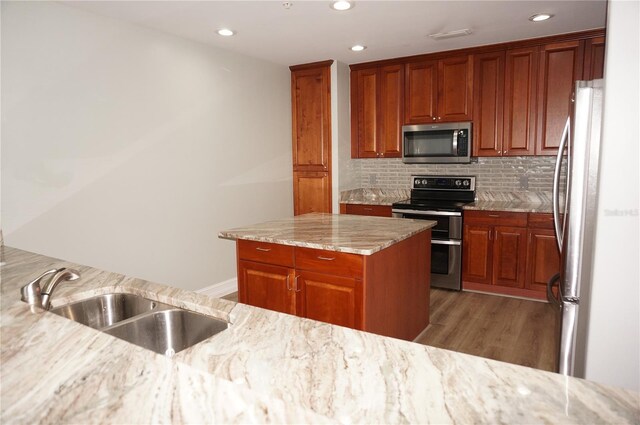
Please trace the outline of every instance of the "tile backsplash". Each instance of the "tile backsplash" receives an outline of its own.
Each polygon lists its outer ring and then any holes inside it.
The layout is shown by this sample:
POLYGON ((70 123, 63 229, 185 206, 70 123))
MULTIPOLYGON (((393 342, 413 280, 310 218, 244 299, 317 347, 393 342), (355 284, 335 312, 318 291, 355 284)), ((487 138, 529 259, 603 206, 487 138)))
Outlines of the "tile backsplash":
POLYGON ((551 156, 535 157, 478 158, 469 164, 404 164, 401 159, 352 159, 349 169, 354 173, 354 180, 359 181, 361 188, 399 189, 410 189, 410 176, 418 174, 449 175, 471 175, 476 176, 476 191, 511 192, 547 192, 551 190, 556 157, 551 156))

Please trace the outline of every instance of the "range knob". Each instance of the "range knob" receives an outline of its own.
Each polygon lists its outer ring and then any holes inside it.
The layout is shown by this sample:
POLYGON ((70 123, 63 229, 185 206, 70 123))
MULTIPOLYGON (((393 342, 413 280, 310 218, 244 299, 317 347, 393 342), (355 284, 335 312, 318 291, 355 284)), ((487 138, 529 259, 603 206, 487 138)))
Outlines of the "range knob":
POLYGON ((426 185, 427 183, 427 181, 428 180, 424 179, 421 181, 423 185, 426 185))
POLYGON ((464 180, 463 183, 464 186, 469 186, 470 182, 469 184, 469 180, 464 180))
POLYGON ((462 185, 462 181, 460 180, 456 180, 455 183, 456 186, 460 186, 462 185))

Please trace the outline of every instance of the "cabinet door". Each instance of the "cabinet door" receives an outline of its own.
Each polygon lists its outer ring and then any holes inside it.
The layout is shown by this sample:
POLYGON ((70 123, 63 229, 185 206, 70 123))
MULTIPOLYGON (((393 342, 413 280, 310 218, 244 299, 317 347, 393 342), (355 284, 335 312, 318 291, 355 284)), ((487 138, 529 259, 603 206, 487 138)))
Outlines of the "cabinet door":
POLYGON ((582 78, 583 60, 583 41, 572 41, 568 42, 549 44, 542 47, 540 59, 537 116, 537 130, 536 155, 556 155, 567 118, 571 113, 571 101, 576 81, 582 78))
POLYGON ((437 80, 438 61, 425 61, 421 62, 410 63, 405 66, 405 93, 404 124, 415 124, 426 123, 436 121, 437 84, 437 80))
POLYGON ((560 271, 560 256, 557 245, 555 234, 554 230, 540 229, 528 229, 528 236, 527 273, 525 288, 542 292, 546 292, 546 285, 551 276, 560 271))
POLYGON ((459 57, 453 57, 440 60, 438 64, 438 89, 437 112, 437 120, 443 122, 468 121, 472 119, 473 71, 473 67, 472 56, 461 56, 459 57))
POLYGON ((464 224, 463 249, 463 268, 462 273, 464 281, 468 281, 485 284, 491 284, 492 278, 492 256, 493 258, 492 241, 493 227, 488 225, 464 224))
POLYGON ((533 155, 535 150, 536 112, 536 96, 538 61, 538 47, 515 49, 508 50, 506 54, 503 130, 503 144, 502 155, 533 155))
POLYGON ((329 66, 322 67, 292 71, 291 78, 292 100, 293 150, 293 162, 294 170, 319 171, 329 171, 330 141, 330 79, 329 66))
POLYGON ((583 76, 584 80, 600 79, 603 78, 604 70, 605 46, 605 37, 596 37, 591 39, 586 40, 585 47, 585 52, 583 76))
POLYGON ((294 215, 298 215, 313 212, 320 212, 331 213, 331 185, 329 173, 315 172, 308 172, 294 171, 293 175, 294 179, 294 215))
POLYGON ((239 291, 238 296, 239 302, 254 306, 290 314, 296 314, 295 295, 293 284, 295 275, 293 269, 285 267, 240 260, 238 263, 238 287, 239 291))
POLYGON ((502 151, 504 82, 505 52, 501 51, 477 55, 474 58, 474 92, 473 96, 474 102, 474 109, 472 151, 474 156, 500 156, 502 151))
POLYGON ((352 126, 355 126, 356 135, 356 139, 353 143, 357 144, 357 155, 354 157, 363 158, 377 157, 377 107, 378 85, 378 75, 377 68, 365 69, 352 72, 352 83, 355 87, 352 98, 352 117, 352 126))
POLYGON ((493 280, 492 285, 506 286, 516 288, 523 288, 524 284, 526 268, 526 248, 527 250, 526 228, 498 226, 494 227, 493 280))
POLYGON ((403 115, 404 65, 390 65, 379 68, 379 78, 380 82, 378 103, 379 119, 378 135, 377 139, 378 153, 383 157, 401 157, 401 131, 403 115))
POLYGON ((351 278, 334 276, 308 272, 298 272, 296 279, 296 289, 298 293, 298 305, 297 314, 302 317, 357 329, 362 329, 362 281, 351 278))

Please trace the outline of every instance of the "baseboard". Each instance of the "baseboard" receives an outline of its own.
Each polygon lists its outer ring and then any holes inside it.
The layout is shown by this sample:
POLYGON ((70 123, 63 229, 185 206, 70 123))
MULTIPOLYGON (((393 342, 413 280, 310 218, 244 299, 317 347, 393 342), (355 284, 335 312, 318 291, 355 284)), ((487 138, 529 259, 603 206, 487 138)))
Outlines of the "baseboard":
POLYGON ((214 284, 200 289, 195 291, 206 295, 218 298, 228 295, 237 291, 237 278, 235 277, 225 281, 214 284))

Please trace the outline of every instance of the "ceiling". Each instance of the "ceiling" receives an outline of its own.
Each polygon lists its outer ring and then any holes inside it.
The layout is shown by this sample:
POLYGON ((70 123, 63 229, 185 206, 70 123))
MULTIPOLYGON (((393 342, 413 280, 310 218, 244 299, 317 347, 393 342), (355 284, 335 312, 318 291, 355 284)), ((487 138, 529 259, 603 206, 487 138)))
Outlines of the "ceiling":
POLYGON ((291 0, 292 6, 287 10, 281 1, 98 1, 64 2, 68 5, 102 15, 115 18, 254 57, 285 65, 291 65, 331 59, 349 64, 502 42, 604 27, 606 14, 606 1, 577 0, 571 1, 522 1, 518 0, 488 1, 387 1, 357 0, 351 11, 339 12, 330 8, 331 1, 291 0), (427 35, 455 30, 469 28, 473 33, 468 36, 434 41, 427 35), (542 12, 556 15, 548 21, 536 23, 527 20, 531 15, 542 12), (223 27, 232 29, 238 33, 232 37, 222 37, 216 34, 216 30, 223 27), (366 45, 367 49, 358 53, 348 50, 354 44, 366 45))

